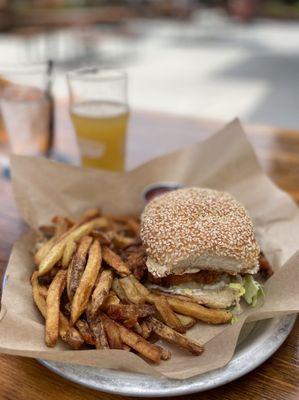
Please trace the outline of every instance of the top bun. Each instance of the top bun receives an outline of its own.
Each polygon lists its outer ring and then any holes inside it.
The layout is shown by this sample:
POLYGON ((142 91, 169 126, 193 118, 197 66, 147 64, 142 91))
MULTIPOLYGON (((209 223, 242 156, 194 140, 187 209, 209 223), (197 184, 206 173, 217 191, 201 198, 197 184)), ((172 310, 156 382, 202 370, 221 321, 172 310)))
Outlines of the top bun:
POLYGON ((210 189, 194 187, 172 191, 155 198, 145 208, 141 217, 141 238, 148 256, 147 263, 148 270, 156 277, 162 277, 172 274, 194 273, 203 270, 226 272, 230 274, 249 273, 256 273, 258 269, 258 259, 260 251, 254 233, 253 224, 243 205, 228 193, 210 189))

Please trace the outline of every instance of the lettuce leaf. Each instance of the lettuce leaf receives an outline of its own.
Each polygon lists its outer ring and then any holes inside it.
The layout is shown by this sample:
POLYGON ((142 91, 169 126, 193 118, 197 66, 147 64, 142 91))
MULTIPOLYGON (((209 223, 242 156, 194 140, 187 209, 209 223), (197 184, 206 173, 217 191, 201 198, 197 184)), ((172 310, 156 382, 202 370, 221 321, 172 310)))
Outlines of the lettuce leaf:
POLYGON ((245 292, 243 295, 243 297, 247 303, 253 307, 255 307, 257 304, 258 299, 260 296, 264 296, 264 293, 262 285, 259 282, 255 281, 252 275, 246 275, 243 279, 243 280, 242 284, 245 290, 245 292))
POLYGON ((231 288, 238 292, 237 294, 238 298, 239 298, 246 294, 245 293, 246 291, 244 287, 243 282, 241 283, 230 283, 229 286, 231 288))

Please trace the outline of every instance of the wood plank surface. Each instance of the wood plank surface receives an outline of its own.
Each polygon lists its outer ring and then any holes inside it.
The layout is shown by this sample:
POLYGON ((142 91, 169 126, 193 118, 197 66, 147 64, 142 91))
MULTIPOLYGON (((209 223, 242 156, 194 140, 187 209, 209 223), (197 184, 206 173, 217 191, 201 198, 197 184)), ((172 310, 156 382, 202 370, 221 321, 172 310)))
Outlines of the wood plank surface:
MULTIPOLYGON (((253 372, 225 386, 203 393, 191 395, 184 398, 192 399, 215 400, 220 399, 241 400, 266 399, 264 400, 299 399, 299 325, 298 320, 292 332, 280 349, 267 361, 253 372)), ((153 157, 191 144, 207 137, 224 124, 199 119, 156 113, 139 111, 132 114, 127 148, 129 169, 153 157)), ((87 399, 121 399, 124 397, 97 392, 67 381, 48 370, 33 359, 0 355, 0 399, 10 400, 29 399, 87 399)), ((246 126, 246 132, 264 169, 278 186, 290 193, 297 202, 299 202, 299 132, 277 129, 269 127, 246 126)), ((1 178, 0 183, 1 202, 0 213, 0 278, 4 273, 13 243, 26 228, 15 206, 10 182, 1 178)), ((78 155, 71 125, 64 107, 59 107, 57 115, 57 128, 56 149, 74 162, 78 155)))

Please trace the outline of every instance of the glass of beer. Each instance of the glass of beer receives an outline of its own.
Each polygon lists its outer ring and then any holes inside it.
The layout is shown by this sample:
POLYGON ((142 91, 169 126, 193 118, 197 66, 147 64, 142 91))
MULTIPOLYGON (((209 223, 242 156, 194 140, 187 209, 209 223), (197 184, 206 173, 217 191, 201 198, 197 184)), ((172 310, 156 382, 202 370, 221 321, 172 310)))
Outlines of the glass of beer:
POLYGON ((85 167, 109 169, 116 171, 122 171, 125 167, 125 150, 126 134, 129 116, 129 111, 127 99, 127 76, 124 71, 116 70, 101 69, 96 67, 88 67, 69 72, 67 76, 68 80, 70 96, 70 112, 81 154, 82 165, 85 167))

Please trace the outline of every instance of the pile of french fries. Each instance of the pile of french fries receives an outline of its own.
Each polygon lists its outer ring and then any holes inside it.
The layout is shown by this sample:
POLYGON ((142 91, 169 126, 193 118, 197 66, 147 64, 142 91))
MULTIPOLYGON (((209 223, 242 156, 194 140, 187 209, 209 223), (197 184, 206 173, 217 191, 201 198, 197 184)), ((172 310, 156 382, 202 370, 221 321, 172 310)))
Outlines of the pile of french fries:
POLYGON ((101 215, 99 208, 89 210, 76 220, 57 216, 52 219, 53 225, 41 227, 41 239, 37 242, 34 260, 37 269, 33 273, 31 279, 33 299, 38 309, 45 320, 45 344, 54 348, 59 338, 75 349, 120 349, 134 352, 155 363, 171 358, 170 351, 156 344, 159 338, 197 355, 202 354, 203 346, 184 335, 198 320, 214 324, 222 324, 230 321, 232 316, 228 311, 209 309, 198 304, 187 297, 150 290, 142 283, 146 280, 146 256, 139 237, 139 218, 128 216, 101 215))

